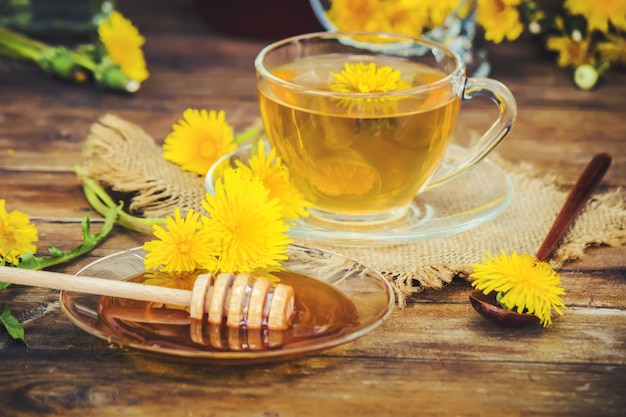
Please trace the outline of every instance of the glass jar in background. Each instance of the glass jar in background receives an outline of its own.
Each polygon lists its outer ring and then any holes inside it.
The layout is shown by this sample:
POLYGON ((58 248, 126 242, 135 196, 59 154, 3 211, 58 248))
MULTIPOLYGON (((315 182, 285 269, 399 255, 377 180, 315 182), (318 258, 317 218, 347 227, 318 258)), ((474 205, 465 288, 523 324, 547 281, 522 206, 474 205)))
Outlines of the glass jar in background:
POLYGON ((100 20, 106 18, 115 7, 115 0, 0 0, 0 26, 27 34, 42 37, 73 36, 87 36, 92 34, 96 29, 100 20))

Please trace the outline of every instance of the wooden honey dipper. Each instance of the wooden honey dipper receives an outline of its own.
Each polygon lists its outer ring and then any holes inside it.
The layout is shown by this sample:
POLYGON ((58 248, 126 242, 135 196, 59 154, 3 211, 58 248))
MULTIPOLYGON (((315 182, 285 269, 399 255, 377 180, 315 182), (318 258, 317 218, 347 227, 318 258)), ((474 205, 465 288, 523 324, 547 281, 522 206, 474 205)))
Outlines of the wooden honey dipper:
POLYGON ((242 326, 252 329, 259 329, 263 327, 274 330, 284 330, 290 325, 294 312, 294 292, 292 287, 284 284, 273 286, 270 280, 244 273, 201 274, 196 279, 192 291, 157 286, 138 283, 83 276, 78 277, 73 275, 46 271, 39 271, 9 267, 0 267, 0 282, 71 291, 95 295, 115 297, 189 307, 189 318, 201 320, 206 316, 210 324, 221 324, 225 321, 228 327, 234 328, 242 326))

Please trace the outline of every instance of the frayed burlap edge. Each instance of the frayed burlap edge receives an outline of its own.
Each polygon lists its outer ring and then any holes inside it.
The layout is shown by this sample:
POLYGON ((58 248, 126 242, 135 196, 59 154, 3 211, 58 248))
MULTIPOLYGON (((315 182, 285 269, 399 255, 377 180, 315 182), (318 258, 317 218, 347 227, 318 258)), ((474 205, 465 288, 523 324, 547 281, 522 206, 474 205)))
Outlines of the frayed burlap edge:
MULTIPOLYGON (((468 280, 474 263, 480 263, 487 254, 499 255, 503 251, 507 253, 536 253, 567 197, 569 189, 564 187, 565 182, 554 174, 546 174, 526 163, 512 164, 495 154, 489 157, 505 170, 513 181, 514 195, 509 206, 501 215, 487 223, 465 232, 444 238, 394 245, 379 245, 372 247, 345 247, 313 241, 299 240, 300 245, 313 245, 344 254, 379 271, 394 288, 399 307, 406 305, 407 299, 426 290, 438 290, 457 279, 468 280)), ((550 260, 550 264, 557 270, 565 263, 581 258, 588 247, 604 245, 614 247, 626 245, 626 213, 623 190, 613 189, 593 196, 569 230, 550 260)))
POLYGON ((201 202, 205 195, 204 177, 182 170, 176 165, 164 159, 161 148, 155 143, 154 139, 138 126, 111 114, 106 114, 90 127, 83 153, 83 171, 84 175, 115 191, 129 195, 130 199, 129 212, 149 218, 164 218, 168 215, 172 215, 176 206, 184 212, 191 208, 197 211, 202 211, 201 202))

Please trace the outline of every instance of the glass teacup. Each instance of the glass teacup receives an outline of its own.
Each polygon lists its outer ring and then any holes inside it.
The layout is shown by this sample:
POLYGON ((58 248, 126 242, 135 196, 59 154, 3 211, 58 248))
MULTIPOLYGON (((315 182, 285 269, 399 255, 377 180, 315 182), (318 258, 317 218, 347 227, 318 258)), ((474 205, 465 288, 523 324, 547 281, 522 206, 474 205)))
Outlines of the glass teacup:
POLYGON ((516 116, 515 100, 507 87, 496 80, 484 78, 467 78, 464 64, 457 54, 440 44, 427 40, 392 34, 365 32, 324 32, 297 36, 279 41, 264 48, 255 59, 261 114, 268 141, 288 168, 296 186, 313 205, 309 210, 312 217, 325 222, 370 225, 397 221, 407 215, 412 200, 422 190, 443 184, 480 162, 509 132, 516 116), (496 104, 499 115, 487 132, 469 148, 465 159, 451 166, 442 164, 451 140, 462 101, 484 95, 496 104))

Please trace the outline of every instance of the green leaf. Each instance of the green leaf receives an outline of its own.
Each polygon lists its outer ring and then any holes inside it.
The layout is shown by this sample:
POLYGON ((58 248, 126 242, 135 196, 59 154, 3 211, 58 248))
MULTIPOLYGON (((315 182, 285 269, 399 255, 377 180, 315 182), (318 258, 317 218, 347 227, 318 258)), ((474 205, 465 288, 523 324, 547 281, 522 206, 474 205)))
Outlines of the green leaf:
POLYGON ((70 251, 65 252, 53 246, 49 250, 52 256, 48 258, 40 258, 31 253, 24 254, 20 256, 20 262, 17 268, 39 270, 68 261, 84 254, 90 251, 100 244, 114 227, 116 218, 121 210, 121 206, 109 209, 104 222, 98 233, 91 235, 90 219, 86 214, 82 221, 82 232, 83 242, 70 251))
POLYGON ((56 257, 63 256, 64 252, 55 246, 51 246, 49 249, 49 252, 51 256, 56 257))
POLYGON ((26 345, 28 345, 24 337, 25 332, 23 327, 16 317, 12 314, 8 305, 6 304, 0 304, 0 323, 2 323, 8 332, 10 336, 14 339, 20 340, 26 345))
POLYGON ((35 256, 32 252, 28 252, 30 253, 23 254, 19 256, 20 262, 18 266, 19 268, 28 269, 41 269, 37 267, 41 261, 45 259, 39 258, 35 256))

